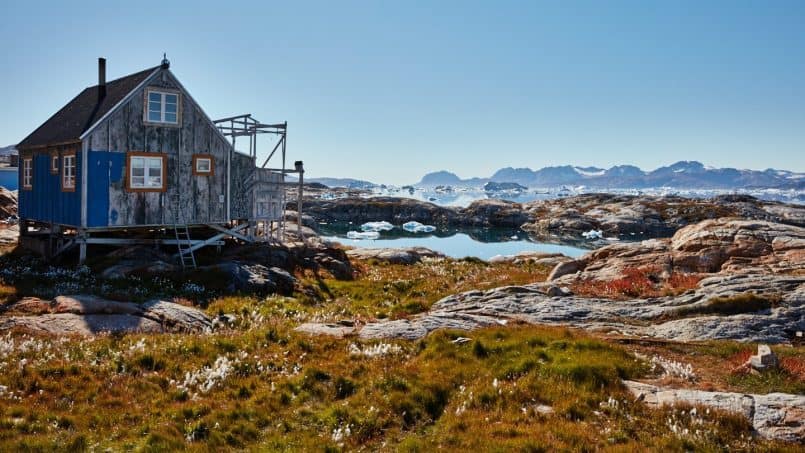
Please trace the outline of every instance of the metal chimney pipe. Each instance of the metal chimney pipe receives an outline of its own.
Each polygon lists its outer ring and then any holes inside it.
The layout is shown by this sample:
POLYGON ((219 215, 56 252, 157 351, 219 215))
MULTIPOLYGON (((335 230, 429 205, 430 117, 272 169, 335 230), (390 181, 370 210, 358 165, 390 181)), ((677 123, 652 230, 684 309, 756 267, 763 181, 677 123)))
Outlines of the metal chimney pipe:
POLYGON ((98 58, 98 82, 99 100, 105 97, 106 93, 106 59, 101 57, 102 58, 98 58))

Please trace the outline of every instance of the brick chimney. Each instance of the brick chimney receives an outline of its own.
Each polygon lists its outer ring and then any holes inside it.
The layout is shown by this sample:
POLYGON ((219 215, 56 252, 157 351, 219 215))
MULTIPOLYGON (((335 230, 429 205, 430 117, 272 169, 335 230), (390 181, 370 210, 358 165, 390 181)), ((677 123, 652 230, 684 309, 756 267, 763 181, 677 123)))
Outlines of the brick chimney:
POLYGON ((102 58, 98 58, 98 92, 99 94, 98 99, 100 100, 104 98, 106 94, 106 59, 101 57, 102 58))

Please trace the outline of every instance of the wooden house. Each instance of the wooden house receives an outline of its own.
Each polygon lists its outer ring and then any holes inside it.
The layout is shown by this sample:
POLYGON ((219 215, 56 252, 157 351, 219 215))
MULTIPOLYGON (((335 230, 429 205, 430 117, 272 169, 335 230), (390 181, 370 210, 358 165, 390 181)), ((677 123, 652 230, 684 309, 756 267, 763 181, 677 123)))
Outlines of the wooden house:
POLYGON ((19 143, 19 213, 21 220, 21 243, 32 244, 31 238, 48 236, 47 254, 56 254, 75 245, 81 247, 81 261, 86 257, 86 244, 124 244, 153 241, 176 244, 179 248, 178 256, 185 258, 202 245, 217 244, 229 232, 231 236, 255 241, 256 224, 270 225, 282 223, 284 204, 284 180, 287 173, 301 173, 301 162, 293 169, 285 169, 285 124, 263 125, 246 115, 213 122, 171 71, 166 58, 157 66, 107 82, 105 58, 98 61, 98 84, 85 89, 19 143), (257 166, 257 133, 275 133, 282 151, 282 167, 273 169, 257 166), (172 230, 174 238, 150 239, 121 238, 120 231, 150 230, 172 230), (189 232, 200 225, 220 231, 213 238, 191 239, 189 232), (249 137, 249 153, 235 151, 235 137, 249 137), (109 232, 117 232, 115 238, 107 237, 109 232))

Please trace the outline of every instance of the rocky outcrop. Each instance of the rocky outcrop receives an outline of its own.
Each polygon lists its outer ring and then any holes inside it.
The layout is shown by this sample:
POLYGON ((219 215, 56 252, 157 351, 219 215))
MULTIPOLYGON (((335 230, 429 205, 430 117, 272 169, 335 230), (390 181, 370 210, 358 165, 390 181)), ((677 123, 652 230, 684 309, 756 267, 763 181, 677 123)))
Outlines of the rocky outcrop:
MULTIPOLYGON (((359 224, 369 221, 378 220, 385 220, 397 224, 413 221, 434 225, 445 226, 453 224, 457 217, 455 210, 430 203, 407 198, 377 197, 373 198, 346 198, 334 200, 328 200, 316 199, 304 200, 303 209, 304 214, 312 216, 316 220, 330 223, 335 222, 351 222, 359 224)), ((289 209, 295 209, 295 202, 288 202, 289 209)))
POLYGON ((103 263, 98 267, 104 267, 100 274, 102 278, 111 279, 117 279, 124 278, 132 274, 145 273, 159 273, 174 272, 180 269, 178 266, 171 263, 172 259, 169 255, 153 247, 139 246, 135 246, 117 249, 113 251, 105 256, 103 261, 110 264, 105 267, 103 263))
MULTIPOLYGON (((692 199, 674 196, 637 196, 602 194, 588 194, 571 197, 534 201, 523 204, 493 199, 479 200, 464 208, 439 206, 432 203, 406 198, 380 197, 355 197, 332 200, 305 199, 303 211, 317 222, 361 224, 368 221, 388 221, 395 224, 413 221, 445 228, 493 227, 510 228, 521 228, 537 239, 549 242, 567 241, 596 245, 607 244, 603 239, 584 239, 581 234, 593 230, 601 230, 605 238, 638 239, 670 237, 680 228, 709 219, 732 217, 748 220, 759 220, 805 227, 805 207, 759 200, 750 196, 720 196, 709 199, 692 199)), ((315 228, 314 223, 307 219, 305 224, 315 228)), ((288 207, 295 210, 295 203, 291 202, 288 207)))
POLYGON ((525 204, 524 208, 534 220, 521 228, 538 237, 557 237, 577 240, 583 232, 600 229, 606 237, 635 238, 650 238, 669 237, 682 227, 710 219, 732 217, 748 220, 759 220, 805 227, 805 207, 774 202, 765 202, 749 196, 719 196, 709 199, 692 199, 680 197, 632 196, 604 194, 588 194, 572 197, 536 201, 525 204))
POLYGON ((530 215, 523 210, 523 206, 519 203, 495 199, 487 199, 473 202, 468 207, 457 210, 458 218, 456 224, 462 226, 481 227, 518 228, 530 220, 530 215))
POLYGON ((521 286, 502 287, 487 291, 470 291, 446 297, 435 303, 429 312, 411 318, 371 323, 355 328, 353 333, 365 338, 396 338, 415 339, 423 337, 433 330, 445 328, 468 330, 494 325, 504 325, 511 322, 568 325, 610 333, 685 341, 696 340, 729 339, 740 341, 775 343, 791 341, 798 331, 805 331, 805 277, 752 274, 714 276, 702 281, 697 289, 681 296, 620 301, 576 296, 559 287, 545 283, 521 286), (751 292, 761 296, 772 295, 780 299, 773 308, 758 310, 752 305, 733 314, 723 314, 708 309, 708 305, 714 298, 725 298, 751 292))
POLYGON ((0 318, 0 330, 19 329, 41 333, 57 335, 89 335, 108 332, 115 333, 146 333, 191 332, 202 333, 211 331, 211 321, 204 313, 194 308, 160 300, 152 300, 141 304, 113 301, 86 295, 59 296, 50 301, 33 298, 26 298, 7 307, 0 318))
POLYGON ((805 272, 805 228, 763 221, 727 219, 722 218, 703 222, 682 228, 671 239, 655 239, 634 243, 613 244, 591 252, 572 262, 566 263, 554 269, 548 280, 566 282, 588 279, 608 281, 622 276, 627 269, 650 268, 669 276, 672 272, 695 273, 714 273, 761 272, 795 274, 805 272))
POLYGON ((18 203, 18 191, 10 191, 4 187, 0 186, 0 221, 4 220, 12 216, 16 216, 18 211, 17 209, 18 203))
POLYGON ((348 257, 361 260, 373 259, 378 261, 396 264, 414 264, 420 262, 424 258, 444 258, 443 254, 431 250, 423 247, 410 247, 406 248, 357 248, 346 251, 348 257))
POLYGON ((526 263, 554 267, 562 263, 573 261, 572 259, 562 254, 556 253, 549 253, 533 251, 524 251, 513 255, 497 255, 489 259, 490 264, 501 263, 522 264, 526 263))
POLYGON ((11 226, 0 225, 0 246, 4 245, 8 245, 17 243, 19 235, 19 225, 9 225, 11 226))
POLYGON ((286 295, 292 294, 296 282, 295 278, 286 271, 277 267, 269 267, 259 264, 252 264, 231 261, 198 268, 200 272, 209 271, 222 274, 228 283, 227 292, 244 292, 260 296, 276 293, 286 295))
POLYGON ((715 392, 696 390, 663 388, 648 384, 632 381, 624 381, 624 386, 639 400, 651 407, 680 404, 700 405, 740 414, 748 419, 758 434, 764 437, 792 442, 805 442, 805 395, 796 395, 781 393, 773 393, 764 395, 723 392, 715 392))

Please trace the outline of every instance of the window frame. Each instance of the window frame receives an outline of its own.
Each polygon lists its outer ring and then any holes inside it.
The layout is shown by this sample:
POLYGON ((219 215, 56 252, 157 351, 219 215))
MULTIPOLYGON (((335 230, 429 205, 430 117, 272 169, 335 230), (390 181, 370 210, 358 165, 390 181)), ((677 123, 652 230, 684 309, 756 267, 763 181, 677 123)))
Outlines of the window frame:
POLYGON ((78 172, 76 152, 74 151, 67 151, 62 154, 61 161, 60 183, 62 192, 75 192, 77 184, 77 178, 78 172), (72 168, 72 185, 67 185, 66 182, 68 168, 72 168), (72 166, 67 165, 68 160, 72 161, 72 166))
POLYGON ((215 162, 214 156, 210 154, 192 154, 192 174, 195 176, 214 176, 214 172, 215 162), (209 160, 209 171, 202 171, 198 169, 198 162, 201 160, 209 160))
POLYGON ((32 155, 22 157, 22 184, 21 186, 22 190, 30 191, 33 190, 34 176, 34 156, 32 155), (25 182, 27 178, 29 181, 25 182))
POLYGON ((180 91, 171 89, 154 87, 156 88, 146 88, 144 91, 143 118, 144 123, 150 125, 173 127, 181 127, 182 101, 182 95, 180 91), (166 112, 165 108, 167 95, 175 95, 177 100, 176 105, 176 122, 166 121, 165 118, 166 112), (160 121, 151 120, 149 116, 150 110, 150 94, 155 93, 160 95, 160 121))
MULTIPOLYGON (((166 153, 149 152, 131 151, 127 153, 126 160, 126 190, 129 192, 167 192, 167 169, 168 157, 166 153), (161 186, 132 186, 132 158, 144 158, 161 159, 161 186)), ((149 168, 146 164, 143 168, 145 169, 149 168)), ((145 173, 143 177, 147 177, 145 173)))
POLYGON ((56 151, 52 151, 49 156, 49 160, 50 172, 53 175, 58 175, 60 172, 60 164, 59 153, 56 151), (55 167, 54 165, 55 162, 55 167))

